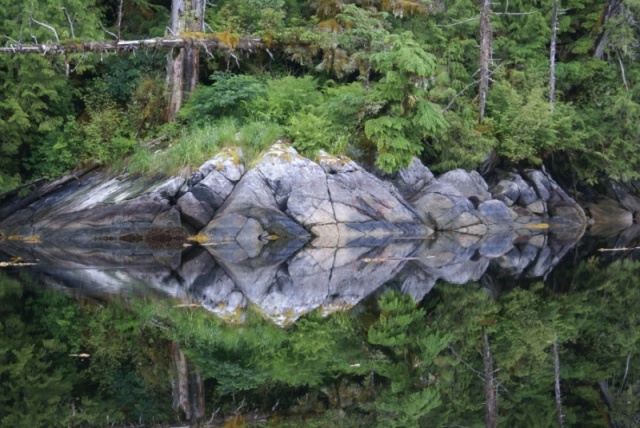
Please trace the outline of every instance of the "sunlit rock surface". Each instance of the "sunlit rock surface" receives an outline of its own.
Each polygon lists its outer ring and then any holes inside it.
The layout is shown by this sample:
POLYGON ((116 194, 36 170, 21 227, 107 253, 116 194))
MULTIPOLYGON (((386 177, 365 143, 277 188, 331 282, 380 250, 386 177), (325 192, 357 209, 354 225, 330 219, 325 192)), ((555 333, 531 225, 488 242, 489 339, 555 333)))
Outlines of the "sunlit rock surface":
POLYGON ((483 278, 489 269, 508 276, 542 277, 548 274, 581 235, 585 224, 584 212, 544 171, 503 172, 490 185, 475 171, 453 170, 437 178, 415 158, 410 166, 386 180, 375 176, 350 160, 321 153, 315 161, 303 157, 286 144, 276 144, 246 173, 239 150, 227 150, 204 164, 191 176, 149 180, 109 176, 97 171, 62 187, 0 221, 0 258, 38 262, 37 269, 49 284, 86 290, 97 294, 122 293, 147 287, 190 304, 198 304, 228 321, 242 321, 244 308, 252 304, 278 324, 285 325, 317 307, 325 313, 351 308, 383 286, 392 286, 423 300, 438 280, 460 285, 483 278))

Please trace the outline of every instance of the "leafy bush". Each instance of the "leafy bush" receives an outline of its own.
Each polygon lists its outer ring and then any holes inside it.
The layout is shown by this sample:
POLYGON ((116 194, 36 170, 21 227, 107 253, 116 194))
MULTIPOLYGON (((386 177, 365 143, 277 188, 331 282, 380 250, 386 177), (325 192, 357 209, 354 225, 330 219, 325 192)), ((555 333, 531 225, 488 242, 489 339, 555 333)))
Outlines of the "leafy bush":
POLYGON ((273 121, 283 125, 287 124, 289 118, 303 109, 312 106, 316 106, 323 102, 323 95, 319 90, 317 81, 312 76, 306 76, 299 78, 291 76, 287 76, 282 78, 271 80, 267 82, 267 88, 263 97, 257 98, 248 105, 249 113, 258 120, 267 121, 273 121))
POLYGON ((335 142, 339 144, 344 141, 344 137, 338 139, 330 132, 331 128, 331 122, 327 119, 310 112, 302 112, 291 117, 288 126, 285 128, 288 136, 292 138, 294 147, 306 155, 312 157, 320 150, 326 150, 335 153, 339 151, 335 146, 335 142))
POLYGON ((424 139, 429 136, 437 135, 446 129, 447 123, 439 109, 427 100, 427 79, 434 73, 435 57, 422 49, 409 33, 398 34, 384 37, 388 48, 372 54, 371 61, 378 71, 384 73, 384 77, 373 87, 370 103, 379 105, 381 114, 365 123, 365 135, 376 145, 378 152, 376 163, 382 170, 391 171, 407 166, 413 157, 422 151, 424 139))
POLYGON ((215 82, 210 86, 200 86, 193 92, 183 107, 179 112, 178 117, 185 122, 200 125, 210 122, 215 119, 227 116, 243 118, 248 116, 247 104, 265 93, 265 85, 255 77, 247 75, 235 75, 228 73, 216 72, 211 77, 215 82))
POLYGON ((284 27, 284 21, 287 14, 285 10, 285 0, 238 0, 228 1, 217 2, 217 13, 212 13, 211 19, 212 27, 219 31, 225 31, 231 28, 239 33, 264 34, 271 34, 280 30, 284 27))
POLYGON ((99 98, 88 101, 88 107, 83 117, 84 121, 77 120, 72 116, 67 117, 62 131, 52 132, 47 139, 35 151, 32 157, 33 169, 36 174, 51 178, 61 175, 79 165, 95 162, 105 165, 113 166, 114 162, 119 161, 132 153, 136 144, 130 124, 122 109, 117 107, 112 100, 99 98))
POLYGON ((534 75, 525 75, 513 72, 510 80, 501 79, 494 84, 488 103, 490 117, 486 122, 486 131, 493 133, 496 139, 496 149, 498 154, 514 162, 526 161, 537 165, 547 156, 554 152, 580 150, 583 145, 584 134, 581 130, 581 120, 571 105, 556 101, 554 112, 551 111, 545 89, 534 75))
POLYGON ((11 175, 3 173, 0 173, 0 194, 4 193, 16 187, 20 184, 20 178, 18 174, 11 175))
POLYGON ((483 162, 487 155, 496 144, 496 140, 492 132, 492 127, 486 124, 477 126, 477 112, 468 104, 455 111, 448 111, 443 115, 448 124, 446 131, 439 137, 432 140, 429 145, 426 155, 430 162, 429 167, 435 171, 445 171, 457 168, 473 169, 483 162))

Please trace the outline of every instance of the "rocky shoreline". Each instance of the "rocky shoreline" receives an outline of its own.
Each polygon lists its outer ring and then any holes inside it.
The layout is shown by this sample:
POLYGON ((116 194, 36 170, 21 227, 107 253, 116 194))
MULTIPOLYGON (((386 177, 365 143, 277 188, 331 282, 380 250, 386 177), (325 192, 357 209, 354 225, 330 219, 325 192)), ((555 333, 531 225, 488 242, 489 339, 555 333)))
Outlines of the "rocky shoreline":
POLYGON ((418 160, 392 176, 378 177, 350 160, 320 153, 315 161, 302 157, 290 146, 275 143, 252 168, 245 170, 240 151, 229 149, 209 160, 188 178, 173 177, 157 183, 131 177, 109 177, 99 171, 69 183, 0 221, 0 255, 40 262, 49 280, 104 289, 125 287, 132 283, 146 282, 174 296, 198 301, 221 316, 229 316, 252 302, 277 322, 285 323, 318 306, 328 311, 352 306, 395 277, 395 286, 421 300, 439 279, 456 284, 479 280, 492 263, 513 275, 545 276, 584 233, 587 222, 583 209, 544 171, 500 172, 488 183, 475 171, 454 170, 436 177, 418 160), (119 266, 123 271, 111 276, 104 269, 119 266))

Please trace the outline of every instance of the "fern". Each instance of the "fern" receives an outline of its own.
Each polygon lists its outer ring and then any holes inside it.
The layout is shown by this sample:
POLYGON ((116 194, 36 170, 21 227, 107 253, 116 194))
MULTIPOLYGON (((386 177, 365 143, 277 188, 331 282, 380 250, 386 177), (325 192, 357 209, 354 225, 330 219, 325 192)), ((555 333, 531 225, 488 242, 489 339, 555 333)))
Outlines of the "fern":
POLYGON ((387 116, 368 120, 365 124, 365 134, 368 139, 375 143, 379 153, 376 162, 377 166, 383 170, 390 172, 408 166, 413 156, 419 153, 422 149, 421 145, 413 143, 406 138, 405 134, 405 130, 410 124, 408 120, 401 118, 397 118, 387 116))

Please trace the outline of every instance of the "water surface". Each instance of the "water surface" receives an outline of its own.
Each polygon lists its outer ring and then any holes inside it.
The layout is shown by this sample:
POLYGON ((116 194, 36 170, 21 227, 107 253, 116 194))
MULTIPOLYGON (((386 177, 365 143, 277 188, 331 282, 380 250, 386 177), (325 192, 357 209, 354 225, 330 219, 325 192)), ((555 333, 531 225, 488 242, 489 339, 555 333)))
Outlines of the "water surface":
POLYGON ((251 258, 234 247, 144 248, 133 245, 87 250, 81 255, 61 248, 28 250, 41 261, 36 267, 0 271, 0 426, 172 426, 200 421, 215 426, 485 426, 487 412, 485 395, 488 381, 495 380, 499 426, 556 426, 558 409, 554 388, 554 338, 559 346, 562 411, 566 426, 638 426, 640 415, 638 356, 640 333, 640 263, 629 259, 630 253, 608 253, 601 259, 595 249, 612 243, 584 241, 577 246, 540 233, 521 243, 446 235, 428 240, 382 242, 334 248, 308 246, 292 253, 277 247, 251 258), (484 354, 488 345, 494 370, 487 376, 484 354))

